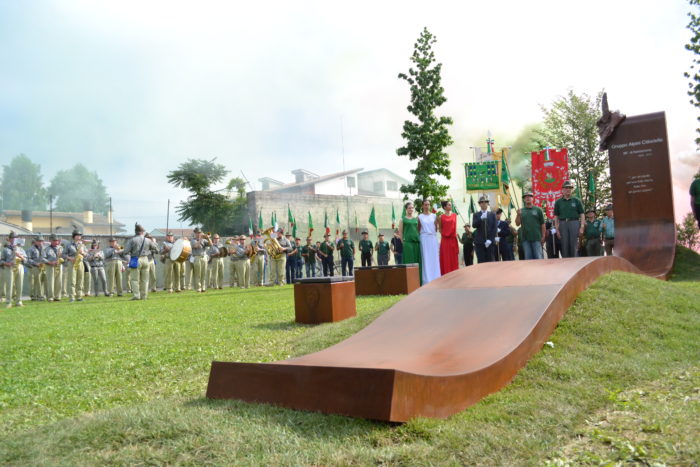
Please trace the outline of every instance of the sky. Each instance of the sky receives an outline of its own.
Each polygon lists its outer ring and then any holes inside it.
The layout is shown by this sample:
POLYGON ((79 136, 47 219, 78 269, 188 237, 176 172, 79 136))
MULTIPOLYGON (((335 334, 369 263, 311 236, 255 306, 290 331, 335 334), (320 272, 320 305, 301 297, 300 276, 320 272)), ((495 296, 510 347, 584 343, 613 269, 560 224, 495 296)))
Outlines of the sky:
MULTIPOLYGON (((41 165, 46 184, 58 171, 82 162, 100 175, 114 201, 115 218, 130 227, 137 220, 148 229, 165 226, 168 198, 173 207, 188 194, 167 184, 166 174, 189 158, 215 159, 230 171, 227 177, 244 175, 254 189, 260 189, 259 177, 270 177, 285 182, 293 181, 292 170, 303 168, 321 175, 354 168, 374 169, 384 167, 409 178, 410 162, 396 155, 403 121, 408 118, 409 89, 396 75, 409 69, 413 45, 424 26, 436 36, 435 54, 442 67, 442 81, 447 101, 438 111, 455 119, 450 132, 456 144, 449 148, 454 173, 473 156, 470 146, 482 146, 490 129, 497 146, 510 144, 525 126, 542 121, 542 108, 570 90, 593 95, 605 88, 612 108, 629 115, 666 111, 673 174, 676 218, 689 211, 687 190, 700 161, 694 142, 698 111, 690 105, 684 74, 693 58, 683 45, 689 41, 687 1, 673 0, 445 2, 441 1, 267 2, 160 1, 0 0, 0 165, 22 152, 41 165)), ((456 191, 463 180, 455 175, 451 183, 456 191)), ((180 227, 172 208, 170 226, 180 227)))

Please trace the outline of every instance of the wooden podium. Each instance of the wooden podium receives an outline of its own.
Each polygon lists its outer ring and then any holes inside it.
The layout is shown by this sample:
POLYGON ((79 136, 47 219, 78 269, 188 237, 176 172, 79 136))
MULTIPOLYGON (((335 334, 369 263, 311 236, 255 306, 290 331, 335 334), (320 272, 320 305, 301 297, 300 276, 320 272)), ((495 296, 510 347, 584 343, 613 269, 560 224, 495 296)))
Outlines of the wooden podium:
POLYGON ((352 276, 335 276, 333 277, 324 277, 300 279, 294 284, 295 316, 295 322, 305 324, 316 324, 328 322, 336 322, 356 316, 355 281, 352 276))
POLYGON ((409 294, 420 287, 419 269, 417 264, 402 264, 398 265, 363 267, 355 268, 356 293, 358 296, 363 295, 398 295, 409 294))

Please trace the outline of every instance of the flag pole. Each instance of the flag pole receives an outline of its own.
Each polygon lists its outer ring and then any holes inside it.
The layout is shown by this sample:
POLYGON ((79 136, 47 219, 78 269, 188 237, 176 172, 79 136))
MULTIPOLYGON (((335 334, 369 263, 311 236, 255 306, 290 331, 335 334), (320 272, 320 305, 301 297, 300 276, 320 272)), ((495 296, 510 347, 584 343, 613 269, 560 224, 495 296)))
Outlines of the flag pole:
MULTIPOLYGON (((170 201, 168 198, 167 203, 166 224, 166 231, 165 233, 167 237, 167 235, 169 228, 169 215, 170 201)), ((111 203, 111 198, 110 200, 110 205, 111 203)))

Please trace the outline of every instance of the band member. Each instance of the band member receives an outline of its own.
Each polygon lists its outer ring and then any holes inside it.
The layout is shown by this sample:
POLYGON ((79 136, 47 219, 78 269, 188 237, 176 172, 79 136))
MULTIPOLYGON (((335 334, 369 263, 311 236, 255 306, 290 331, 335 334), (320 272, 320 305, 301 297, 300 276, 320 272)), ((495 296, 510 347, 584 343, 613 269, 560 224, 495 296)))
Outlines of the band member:
POLYGON ((44 287, 46 278, 45 267, 43 260, 43 237, 40 236, 33 239, 33 244, 29 249, 27 253, 27 260, 26 265, 29 269, 30 275, 30 296, 31 300, 42 301, 45 299, 45 291, 44 287))
POLYGON ((87 253, 82 241, 82 234, 75 229, 72 233, 72 240, 65 248, 63 252, 64 266, 64 272, 67 276, 67 293, 71 302, 78 301, 83 301, 83 293, 85 269, 83 261, 87 253))
MULTIPOLYGON (((235 276, 238 287, 243 288, 248 288, 250 283, 250 263, 249 261, 250 247, 245 245, 246 238, 244 234, 239 237, 235 237, 231 255, 232 277, 235 276)), ((235 285, 232 279, 232 287, 235 285)))
POLYGON ((0 252, 0 264, 3 271, 3 293, 6 298, 6 307, 11 309, 13 301, 15 306, 22 307, 22 294, 24 271, 24 264, 26 260, 26 254, 21 246, 17 234, 11 230, 7 241, 0 252))
POLYGON ((311 237, 307 237, 305 246, 301 247, 301 253, 305 263, 306 275, 307 278, 311 277, 315 277, 315 270, 317 249, 313 243, 311 237))
POLYGON ((156 267, 156 258, 158 254, 158 248, 156 239, 152 237, 148 232, 146 236, 153 244, 150 249, 148 254, 149 268, 149 288, 151 293, 156 293, 157 282, 156 267))
POLYGON ((93 240, 87 256, 87 260, 90 265, 90 270, 93 286, 93 295, 96 297, 101 289, 105 296, 109 296, 106 285, 106 279, 104 259, 104 253, 100 248, 99 242, 97 240, 93 240))
POLYGON ((286 262, 285 267, 286 279, 286 283, 289 284, 293 283, 296 276, 296 258, 295 256, 297 251, 295 241, 290 232, 285 235, 285 238, 291 247, 292 248, 286 251, 286 262))
POLYGON ((205 238, 202 232, 199 228, 195 228, 194 233, 195 237, 191 243, 192 247, 193 275, 192 281, 194 290, 197 292, 206 292, 206 276, 207 264, 206 251, 210 244, 209 240, 205 238))
POLYGON ((264 245, 264 241, 259 231, 255 231, 255 237, 251 239, 250 245, 254 254, 251 257, 251 282, 253 286, 262 286, 265 282, 265 274, 266 252, 264 245))
POLYGON ((334 268, 333 260, 335 247, 330 239, 330 234, 324 234, 324 242, 320 244, 319 253, 322 258, 323 276, 333 276, 334 272, 333 270, 334 268))
POLYGON ((50 245, 43 249, 43 262, 46 268, 45 275, 45 286, 46 296, 48 301, 60 301, 61 295, 62 270, 61 265, 64 261, 62 257, 63 249, 58 238, 54 233, 49 236, 50 245))
POLYGON ((148 259, 149 252, 153 251, 156 247, 154 243, 145 236, 145 229, 137 223, 135 226, 135 236, 129 239, 126 244, 124 250, 125 255, 129 258, 129 274, 133 296, 130 300, 147 300, 149 289, 150 263, 148 259))
POLYGON ((212 238, 212 244, 208 249, 208 253, 210 258, 209 263, 209 284, 212 289, 223 289, 224 271, 224 258, 221 253, 225 246, 220 241, 220 236, 215 233, 212 238))
POLYGON ((291 242, 284 237, 281 227, 277 232, 277 240, 284 253, 275 258, 271 258, 271 282, 277 285, 285 285, 285 269, 287 256, 293 249, 291 242))
POLYGON ((118 244, 116 239, 112 237, 109 240, 109 247, 103 250, 106 266, 106 272, 107 294, 110 296, 114 296, 115 292, 119 297, 123 296, 123 289, 122 274, 124 267, 123 249, 118 244))
POLYGON ((174 245, 174 236, 172 232, 167 232, 165 240, 162 244, 160 251, 161 257, 161 262, 163 263, 165 272, 164 275, 164 290, 171 294, 174 290, 178 294, 181 290, 181 271, 182 263, 170 259, 170 252, 174 245))

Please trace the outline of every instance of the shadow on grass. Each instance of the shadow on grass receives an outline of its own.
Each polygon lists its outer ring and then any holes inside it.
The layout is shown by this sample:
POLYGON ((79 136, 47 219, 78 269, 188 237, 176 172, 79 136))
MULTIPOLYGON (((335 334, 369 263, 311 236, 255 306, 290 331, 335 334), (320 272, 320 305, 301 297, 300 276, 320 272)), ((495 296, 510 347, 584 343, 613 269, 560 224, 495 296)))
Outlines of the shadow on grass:
POLYGON ((367 434, 368 430, 397 427, 403 424, 397 423, 360 419, 339 415, 330 415, 321 413, 289 409, 268 404, 249 403, 236 400, 219 400, 203 398, 198 398, 183 403, 184 407, 188 408, 212 410, 223 414, 228 412, 235 416, 255 421, 258 425, 277 425, 293 431, 309 439, 313 438, 323 440, 352 437, 367 434))
POLYGON ((672 273, 670 280, 673 282, 696 282, 700 281, 700 255, 697 253, 685 247, 677 246, 672 273))

